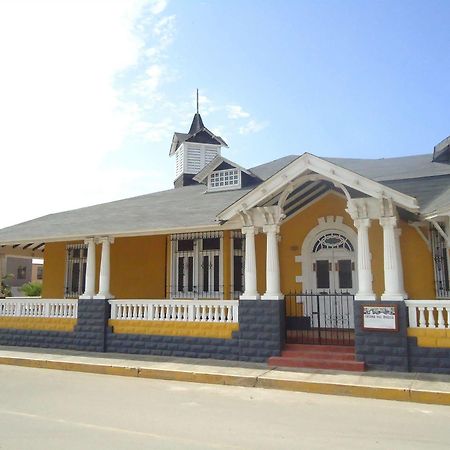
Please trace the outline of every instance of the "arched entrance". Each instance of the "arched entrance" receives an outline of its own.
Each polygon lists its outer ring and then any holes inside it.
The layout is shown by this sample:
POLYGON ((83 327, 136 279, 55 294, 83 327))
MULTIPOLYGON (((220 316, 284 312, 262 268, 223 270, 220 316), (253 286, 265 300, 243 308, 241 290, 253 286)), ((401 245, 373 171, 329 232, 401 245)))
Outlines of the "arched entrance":
POLYGON ((354 312, 354 296, 357 287, 356 254, 356 248, 357 236, 353 229, 342 222, 342 217, 328 217, 319 219, 319 224, 308 233, 302 245, 302 253, 299 259, 302 264, 302 292, 286 298, 288 336, 299 342, 309 343, 342 344, 353 344, 354 312), (293 331, 297 331, 289 333, 289 327, 293 331))

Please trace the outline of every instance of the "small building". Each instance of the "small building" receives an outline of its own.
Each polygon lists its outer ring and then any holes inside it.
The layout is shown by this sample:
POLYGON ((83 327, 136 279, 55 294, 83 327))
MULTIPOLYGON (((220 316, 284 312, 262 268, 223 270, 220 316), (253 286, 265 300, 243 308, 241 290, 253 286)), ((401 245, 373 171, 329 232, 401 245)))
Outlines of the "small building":
POLYGON ((320 366, 361 370, 365 368, 406 371, 410 370, 450 373, 450 264, 450 138, 435 146, 434 153, 381 159, 322 158, 312 154, 291 155, 248 169, 226 157, 227 142, 207 129, 197 111, 188 133, 174 133, 169 153, 175 162, 174 189, 46 216, 0 230, 0 245, 44 249, 43 299, 28 301, 0 300, 0 344, 130 353, 270 362, 275 365, 315 366, 313 362, 302 362, 301 351, 321 346, 337 356, 345 346, 352 364, 320 366))

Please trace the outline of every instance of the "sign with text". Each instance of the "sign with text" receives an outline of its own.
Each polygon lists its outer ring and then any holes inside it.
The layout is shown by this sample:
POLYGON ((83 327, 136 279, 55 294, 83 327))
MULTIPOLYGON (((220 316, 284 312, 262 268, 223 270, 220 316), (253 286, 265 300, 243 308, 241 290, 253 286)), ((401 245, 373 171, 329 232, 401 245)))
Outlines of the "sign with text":
POLYGON ((378 306, 372 305, 370 306, 363 306, 363 329, 366 330, 394 331, 398 331, 398 322, 397 305, 384 305, 378 306))

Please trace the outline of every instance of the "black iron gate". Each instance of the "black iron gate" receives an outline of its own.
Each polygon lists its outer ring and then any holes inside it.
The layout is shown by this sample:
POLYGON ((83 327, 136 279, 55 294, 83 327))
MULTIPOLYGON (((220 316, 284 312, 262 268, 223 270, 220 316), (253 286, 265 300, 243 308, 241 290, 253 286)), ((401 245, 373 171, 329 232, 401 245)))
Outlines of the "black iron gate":
POLYGON ((285 296, 286 300, 286 343, 292 343, 334 345, 354 345, 354 295, 349 293, 336 292, 332 293, 318 293, 308 292, 306 293, 291 293, 285 296))

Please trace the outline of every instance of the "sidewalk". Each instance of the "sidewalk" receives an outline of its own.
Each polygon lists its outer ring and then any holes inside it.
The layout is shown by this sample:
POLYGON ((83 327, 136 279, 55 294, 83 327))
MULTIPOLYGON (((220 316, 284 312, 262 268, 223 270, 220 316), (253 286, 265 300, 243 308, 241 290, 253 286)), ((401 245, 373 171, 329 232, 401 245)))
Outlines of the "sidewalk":
POLYGON ((39 368, 63 370, 102 374, 204 383, 275 389, 334 395, 338 395, 445 405, 450 405, 450 375, 419 374, 415 373, 367 372, 359 374, 323 370, 271 368, 264 364, 223 361, 105 353, 95 353, 0 346, 0 364, 39 368))

